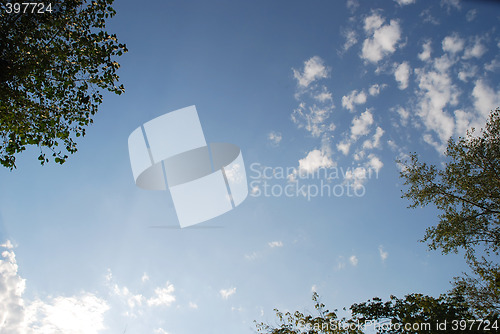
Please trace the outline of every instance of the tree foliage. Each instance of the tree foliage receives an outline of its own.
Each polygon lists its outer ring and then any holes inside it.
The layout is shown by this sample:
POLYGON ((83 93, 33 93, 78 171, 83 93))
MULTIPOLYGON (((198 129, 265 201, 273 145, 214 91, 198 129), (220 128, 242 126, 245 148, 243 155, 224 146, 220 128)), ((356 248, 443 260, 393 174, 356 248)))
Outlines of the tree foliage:
POLYGON ((474 274, 455 279, 455 290, 467 296, 469 302, 479 314, 485 315, 500 312, 500 266, 499 262, 500 238, 500 109, 493 110, 485 127, 477 134, 473 128, 465 137, 457 140, 450 139, 445 154, 448 159, 443 170, 433 165, 420 162, 416 154, 412 154, 409 161, 405 162, 401 176, 408 187, 402 196, 412 200, 410 207, 425 206, 433 203, 441 212, 438 224, 427 229, 424 239, 431 249, 439 249, 445 254, 465 249, 466 259, 474 274))
MULTIPOLYGON (((481 334, 483 327, 479 323, 475 323, 476 319, 469 310, 469 306, 461 295, 442 295, 437 298, 415 293, 405 296, 403 300, 391 295, 390 301, 384 302, 379 298, 375 298, 366 302, 355 304, 350 307, 353 317, 357 322, 379 333, 469 333, 472 328, 481 334), (464 329, 461 322, 465 321, 470 326, 464 329)), ((490 329, 484 332, 490 332, 490 329)))
POLYGON ((117 86, 118 76, 116 72, 120 65, 113 59, 127 51, 126 45, 118 43, 116 35, 105 32, 106 20, 115 15, 115 11, 111 6, 114 0, 62 0, 44 1, 45 6, 51 5, 52 12, 39 13, 7 12, 6 2, 2 0, 0 4, 0 164, 11 169, 15 168, 16 155, 25 150, 27 146, 33 145, 38 147, 40 152, 38 158, 43 166, 52 157, 56 163, 64 163, 69 154, 76 152, 76 137, 85 136, 85 127, 93 122, 92 118, 96 113, 103 98, 101 92, 105 90, 118 94, 124 91, 123 85, 117 86))
POLYGON ((264 323, 256 323, 258 333, 275 334, 355 334, 362 333, 362 331, 345 318, 338 318, 336 311, 330 311, 326 309, 324 304, 320 302, 318 293, 314 292, 312 297, 317 315, 305 314, 299 311, 282 313, 277 309, 274 310, 278 319, 277 326, 264 323))
POLYGON ((282 313, 278 310, 275 310, 278 321, 277 326, 264 323, 256 324, 259 333, 272 334, 302 334, 373 333, 399 333, 403 334, 416 333, 452 333, 456 334, 465 333, 490 333, 498 331, 500 325, 498 317, 490 317, 486 319, 477 319, 470 309, 468 304, 462 296, 456 294, 442 295, 436 298, 420 294, 410 294, 401 299, 391 295, 390 301, 384 302, 379 297, 359 304, 354 304, 350 307, 351 317, 339 319, 336 313, 324 309, 325 305, 320 302, 318 294, 314 293, 313 298, 317 315, 305 314, 299 311, 282 313))

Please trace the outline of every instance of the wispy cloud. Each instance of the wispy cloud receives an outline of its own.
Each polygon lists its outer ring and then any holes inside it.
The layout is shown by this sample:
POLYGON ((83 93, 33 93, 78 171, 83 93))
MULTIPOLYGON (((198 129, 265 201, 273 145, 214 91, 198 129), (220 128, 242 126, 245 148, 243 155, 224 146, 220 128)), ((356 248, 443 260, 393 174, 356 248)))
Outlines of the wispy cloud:
POLYGON ((150 306, 170 306, 174 301, 175 303, 176 298, 174 294, 175 289, 173 284, 167 282, 164 287, 159 287, 155 288, 154 293, 155 291, 155 295, 147 300, 147 304, 150 306))
POLYGON ((170 334, 167 331, 162 328, 158 328, 154 330, 154 334, 170 334))
POLYGON ((379 251, 379 255, 383 263, 387 259, 389 254, 387 253, 389 252, 384 251, 384 248, 381 244, 378 249, 379 251))
POLYGON ((282 139, 282 134, 278 132, 272 131, 268 134, 268 139, 271 143, 273 145, 278 146, 280 143, 282 139))
POLYGON ((145 272, 141 278, 141 280, 143 283, 149 280, 149 275, 146 273, 145 272))
POLYGON ((416 2, 416 0, 394 0, 401 6, 412 4, 416 2))
POLYGON ((345 33, 345 42, 343 46, 343 52, 345 52, 347 51, 358 42, 357 35, 355 30, 347 30, 345 33))
POLYGON ((333 131, 335 128, 334 124, 328 121, 329 118, 332 111, 332 106, 319 106, 315 104, 308 107, 305 102, 301 102, 297 108, 293 112, 291 116, 293 122, 300 128, 304 128, 314 137, 319 137, 328 131, 333 131))
POLYGON ((234 288, 222 289, 219 292, 222 298, 226 300, 231 296, 235 294, 236 292, 236 287, 232 287, 234 288))
POLYGON ((283 242, 281 241, 273 241, 268 243, 269 247, 273 248, 278 247, 283 247, 283 242))

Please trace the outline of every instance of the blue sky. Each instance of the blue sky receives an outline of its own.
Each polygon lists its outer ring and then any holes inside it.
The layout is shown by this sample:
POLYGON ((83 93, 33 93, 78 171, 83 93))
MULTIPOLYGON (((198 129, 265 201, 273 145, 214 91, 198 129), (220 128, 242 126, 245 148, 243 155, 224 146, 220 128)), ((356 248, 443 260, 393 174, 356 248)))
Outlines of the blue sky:
POLYGON ((121 60, 120 77, 127 90, 123 96, 106 95, 100 111, 75 154, 63 165, 38 166, 34 149, 19 157, 17 171, 0 170, 0 234, 2 246, 0 269, 0 327, 4 333, 250 333, 256 330, 252 320, 274 322, 274 309, 312 311, 311 292, 316 291, 330 308, 340 308, 375 297, 402 296, 415 291, 436 296, 450 288, 449 281, 466 269, 461 254, 443 256, 419 242, 428 226, 436 224, 438 212, 432 208, 407 209, 408 201, 400 198, 402 186, 396 160, 416 151, 427 161, 440 164, 447 138, 462 136, 469 127, 481 128, 490 110, 500 105, 499 6, 493 1, 424 0, 369 1, 118 1, 114 4, 117 14, 107 25, 130 50, 121 60), (134 185, 128 154, 127 138, 134 129, 159 115, 196 104, 207 142, 229 142, 241 147, 251 194, 238 208, 193 228, 180 229, 169 192, 144 191, 134 185), (322 185, 339 190, 349 186, 360 195, 313 195, 322 185), (320 170, 340 172, 338 179, 311 178, 320 170), (307 189, 287 196, 278 192, 286 186, 307 189))

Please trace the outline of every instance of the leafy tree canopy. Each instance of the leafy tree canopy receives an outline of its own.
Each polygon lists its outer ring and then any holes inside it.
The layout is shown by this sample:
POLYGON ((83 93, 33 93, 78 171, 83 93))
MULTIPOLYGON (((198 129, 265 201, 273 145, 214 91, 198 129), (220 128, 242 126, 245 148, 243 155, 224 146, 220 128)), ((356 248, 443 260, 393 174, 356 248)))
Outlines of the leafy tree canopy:
POLYGON ((353 304, 350 308, 351 318, 338 318, 336 311, 332 312, 325 309, 325 305, 320 302, 318 294, 314 293, 313 298, 317 315, 305 314, 299 311, 283 313, 276 309, 277 325, 262 323, 256 324, 258 333, 273 334, 346 334, 369 333, 399 333, 403 334, 416 333, 452 333, 456 334, 465 333, 490 333, 497 332, 500 328, 498 316, 485 319, 477 319, 473 314, 464 298, 459 295, 443 295, 437 298, 418 294, 410 294, 401 299, 391 295, 390 301, 384 302, 378 297, 359 304, 353 304))
POLYGON ((465 249, 466 259, 474 274, 455 279, 455 290, 467 296, 469 302, 476 311, 483 316, 493 313, 500 313, 500 265, 499 261, 500 239, 500 108, 491 113, 485 128, 478 133, 473 129, 467 133, 466 137, 456 140, 450 139, 445 153, 447 160, 444 169, 419 161, 417 154, 412 154, 409 161, 405 162, 401 176, 408 187, 403 196, 413 201, 410 207, 425 206, 432 203, 442 212, 437 225, 427 229, 424 239, 431 249, 439 249, 445 254, 465 249))
POLYGON ((53 158, 56 163, 64 163, 70 154, 76 152, 76 137, 85 136, 85 127, 93 122, 92 117, 96 113, 103 98, 101 92, 105 90, 118 94, 124 92, 123 85, 117 86, 118 76, 116 72, 120 65, 114 60, 114 56, 120 56, 127 51, 126 45, 118 43, 116 35, 105 31, 106 19, 115 15, 115 11, 111 6, 114 0, 55 0, 43 2, 47 7, 50 3, 51 12, 37 13, 30 10, 8 11, 8 3, 3 0, 0 3, 0 164, 11 169, 15 168, 16 155, 25 150, 28 145, 38 146, 40 153, 38 157, 42 165, 53 158))

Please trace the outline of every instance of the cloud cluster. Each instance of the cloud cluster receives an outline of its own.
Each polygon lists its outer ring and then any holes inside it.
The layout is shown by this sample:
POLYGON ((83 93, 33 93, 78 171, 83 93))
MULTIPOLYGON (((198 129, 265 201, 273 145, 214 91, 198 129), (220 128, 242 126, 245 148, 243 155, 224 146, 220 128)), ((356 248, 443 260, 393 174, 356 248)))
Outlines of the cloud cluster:
POLYGON ((315 148, 308 152, 305 157, 299 160, 299 165, 298 170, 307 173, 311 173, 321 168, 326 168, 334 166, 335 164, 331 156, 331 150, 329 146, 329 141, 336 127, 331 118, 334 109, 333 96, 326 86, 318 84, 320 80, 328 77, 331 70, 319 56, 314 56, 304 62, 304 66, 302 70, 292 69, 295 78, 297 82, 297 91, 295 96, 299 101, 298 107, 292 111, 291 118, 298 128, 303 128, 314 138, 320 139, 321 145, 320 149, 315 148))
MULTIPOLYGON (((434 147, 442 154, 449 138, 453 136, 463 136, 469 127, 481 127, 484 123, 490 110, 500 105, 499 93, 489 86, 485 80, 477 77, 479 70, 478 66, 472 60, 481 58, 487 50, 483 43, 483 37, 462 38, 458 33, 452 33, 441 40, 442 54, 431 58, 431 41, 426 41, 423 45, 423 51, 418 57, 426 62, 424 66, 414 69, 417 87, 416 96, 416 104, 412 106, 425 129, 423 140, 434 147), (474 78, 478 78, 474 81, 472 92, 468 93, 464 92, 455 78, 467 83, 474 78), (460 100, 471 96, 468 101, 469 107, 460 100)), ((405 112, 400 114, 405 122, 409 115, 405 112)))
MULTIPOLYGON (((146 307, 169 307, 176 301, 174 285, 168 281, 162 286, 155 287, 154 291, 151 295, 147 296, 142 293, 132 292, 128 286, 120 286, 114 279, 111 271, 109 268, 106 277, 106 283, 114 300, 125 309, 123 315, 134 318, 138 316, 143 315, 146 310, 146 307)), ((145 272, 141 279, 142 283, 149 281, 149 277, 145 272)))
POLYGON ((65 296, 50 297, 46 300, 36 299, 32 302, 24 300, 23 295, 27 283, 18 273, 18 267, 14 252, 12 243, 8 241, 0 246, 3 250, 1 254, 0 265, 0 318, 0 332, 6 334, 15 334, 24 333, 28 334, 45 333, 93 334, 105 329, 104 320, 104 315, 109 309, 108 303, 94 294, 84 292, 77 296, 63 297, 65 296))

